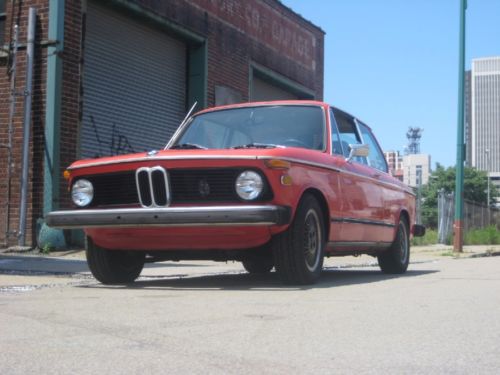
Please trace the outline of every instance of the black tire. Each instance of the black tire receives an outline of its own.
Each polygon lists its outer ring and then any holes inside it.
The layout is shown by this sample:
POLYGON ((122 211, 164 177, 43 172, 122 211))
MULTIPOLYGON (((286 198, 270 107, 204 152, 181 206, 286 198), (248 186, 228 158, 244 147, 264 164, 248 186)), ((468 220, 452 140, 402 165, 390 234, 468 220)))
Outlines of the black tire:
POLYGON ((145 260, 145 254, 141 252, 131 251, 107 250, 95 245, 90 238, 87 238, 86 251, 87 262, 93 276, 99 281, 104 284, 124 284, 133 282, 140 274, 143 268, 145 260))
POLYGON ((246 259, 241 262, 246 271, 251 274, 265 274, 270 272, 274 268, 274 263, 272 257, 255 257, 246 259))
POLYGON ((326 233, 322 211, 318 202, 314 196, 307 194, 302 199, 297 209, 294 220, 286 231, 275 236, 272 242, 275 267, 278 274, 283 282, 287 284, 298 284, 302 285, 315 283, 319 278, 322 272, 326 233))
POLYGON ((405 218, 401 218, 399 222, 395 240, 388 250, 378 255, 378 264, 383 272, 389 274, 400 274, 405 273, 409 265, 410 251, 410 245, 408 224, 405 218))

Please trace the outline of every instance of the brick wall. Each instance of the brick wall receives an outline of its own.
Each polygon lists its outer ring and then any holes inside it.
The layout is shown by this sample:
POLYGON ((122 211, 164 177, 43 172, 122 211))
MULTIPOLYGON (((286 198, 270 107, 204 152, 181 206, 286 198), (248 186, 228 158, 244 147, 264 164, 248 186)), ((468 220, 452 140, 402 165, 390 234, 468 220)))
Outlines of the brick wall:
POLYGON ((233 88, 242 94, 243 99, 247 100, 249 91, 249 62, 254 62, 272 70, 312 90, 320 101, 323 97, 323 73, 324 33, 319 29, 290 10, 274 0, 253 0, 244 2, 236 0, 176 0, 160 3, 153 0, 137 0, 143 7, 207 38, 208 42, 208 105, 214 105, 215 86, 219 84, 233 88))
MULTIPOLYGON (((29 188, 26 240, 28 244, 32 244, 36 219, 41 216, 41 201, 38 199, 42 176, 40 166, 43 162, 43 151, 44 101, 46 73, 45 74, 46 49, 39 43, 47 39, 48 15, 47 0, 30 1, 16 2, 15 8, 11 10, 11 2, 7 2, 6 35, 6 41, 10 40, 10 28, 13 18, 19 25, 19 40, 23 47, 18 51, 16 91, 22 92, 25 87, 26 63, 26 38, 28 23, 28 11, 29 7, 35 7, 37 11, 36 41, 38 42, 35 51, 35 66, 33 74, 33 97, 31 126, 29 188)), ((22 152, 23 116, 24 109, 23 97, 16 97, 16 110, 13 123, 12 166, 11 192, 10 201, 7 201, 7 164, 8 154, 5 148, 0 149, 0 245, 17 244, 17 238, 15 233, 6 239, 7 217, 9 217, 10 231, 17 232, 19 227, 20 184, 22 152)), ((7 59, 3 59, 0 63, 0 144, 8 144, 8 125, 10 84, 9 80, 7 59)))
MULTIPOLYGON (((215 87, 219 85, 226 86, 240 93, 243 100, 248 100, 250 62, 256 63, 308 88, 316 94, 316 98, 323 99, 323 32, 275 0, 249 0, 244 2, 235 0, 172 0, 168 1, 146 0, 135 0, 143 8, 207 39, 208 43, 208 106, 215 104, 215 87)), ((28 244, 35 244, 36 221, 43 216, 43 192, 45 104, 48 10, 48 0, 26 0, 17 4, 15 9, 9 9, 11 2, 7 2, 6 39, 9 40, 9 28, 13 16, 20 21, 20 40, 25 44, 26 37, 28 8, 35 5, 38 14, 36 36, 37 45, 34 77, 32 135, 30 154, 30 189, 28 224, 26 239, 28 244)), ((77 158, 77 152, 79 125, 82 108, 81 97, 81 73, 85 68, 82 49, 85 27, 84 0, 65 0, 65 36, 63 57, 63 74, 60 153, 60 171, 53 171, 61 176, 64 168, 77 158)), ((17 231, 19 216, 23 103, 19 97, 14 124, 13 162, 9 218, 10 230, 17 231)), ((5 149, 0 149, 0 245, 16 244, 16 237, 5 238, 7 204, 6 177, 7 154, 5 149)), ((0 143, 7 144, 7 137, 9 80, 6 63, 4 59, 0 64, 0 143)), ((20 50, 18 57, 18 90, 24 88, 25 66, 25 50, 20 50)), ((69 207, 66 182, 60 178, 60 207, 69 207)))

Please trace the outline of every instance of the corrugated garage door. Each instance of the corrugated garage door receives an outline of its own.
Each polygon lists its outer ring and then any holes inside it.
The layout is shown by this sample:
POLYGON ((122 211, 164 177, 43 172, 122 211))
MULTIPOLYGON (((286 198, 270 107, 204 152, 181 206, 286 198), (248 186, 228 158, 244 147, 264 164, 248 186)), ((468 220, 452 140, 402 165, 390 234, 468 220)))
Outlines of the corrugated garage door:
POLYGON ((88 8, 84 51, 83 94, 83 113, 80 146, 82 157, 92 157, 142 151, 162 148, 166 143, 184 117, 186 96, 186 45, 160 31, 90 1, 88 8))
POLYGON ((298 99, 297 95, 274 85, 259 78, 254 76, 252 86, 252 96, 251 100, 254 101, 284 100, 289 100, 298 99))

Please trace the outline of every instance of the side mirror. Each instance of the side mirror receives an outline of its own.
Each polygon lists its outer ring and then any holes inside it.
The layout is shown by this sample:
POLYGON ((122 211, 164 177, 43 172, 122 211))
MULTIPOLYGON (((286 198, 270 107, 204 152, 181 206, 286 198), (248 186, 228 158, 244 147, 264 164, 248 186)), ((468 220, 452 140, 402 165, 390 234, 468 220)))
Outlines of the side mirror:
POLYGON ((368 144, 349 144, 350 151, 349 156, 345 161, 349 162, 355 157, 367 157, 369 154, 370 149, 368 144))

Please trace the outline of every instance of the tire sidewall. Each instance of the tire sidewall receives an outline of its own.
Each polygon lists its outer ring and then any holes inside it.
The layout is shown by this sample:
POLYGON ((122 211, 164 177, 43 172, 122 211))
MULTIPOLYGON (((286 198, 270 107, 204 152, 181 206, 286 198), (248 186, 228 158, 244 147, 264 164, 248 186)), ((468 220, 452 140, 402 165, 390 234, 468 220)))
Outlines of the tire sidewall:
POLYGON ((405 219, 401 219, 398 226, 398 234, 396 240, 397 245, 394 250, 399 252, 397 258, 401 266, 405 271, 408 266, 410 254, 410 248, 409 239, 408 226, 405 219), (404 250, 401 249, 404 247, 404 250))
POLYGON ((409 265, 410 253, 409 228, 406 218, 402 217, 399 221, 395 238, 390 248, 386 251, 378 256, 378 262, 382 271, 389 274, 400 274, 405 273, 409 265))
POLYGON ((324 219, 319 204, 314 196, 310 195, 305 195, 301 201, 297 210, 295 218, 291 228, 292 230, 292 242, 294 258, 296 264, 297 270, 303 277, 306 282, 313 282, 317 280, 322 272, 324 256, 325 240, 325 232, 324 219), (306 219, 313 217, 313 222, 316 220, 319 232, 318 245, 319 247, 315 255, 315 261, 312 267, 307 264, 307 260, 304 253, 305 249, 304 245, 306 232, 305 234, 306 219))

